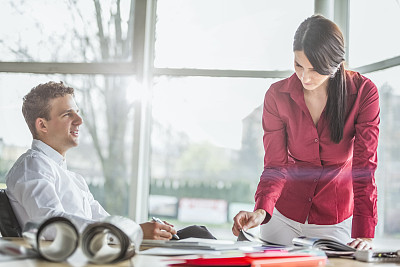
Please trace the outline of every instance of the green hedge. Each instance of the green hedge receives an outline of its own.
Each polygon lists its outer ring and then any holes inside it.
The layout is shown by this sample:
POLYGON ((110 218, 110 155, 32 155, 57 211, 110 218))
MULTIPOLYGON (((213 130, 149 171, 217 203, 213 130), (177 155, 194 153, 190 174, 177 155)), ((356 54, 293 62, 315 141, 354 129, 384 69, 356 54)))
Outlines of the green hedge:
POLYGON ((204 180, 200 181, 192 180, 181 180, 159 179, 152 179, 150 190, 150 194, 155 195, 161 195, 174 196, 178 198, 188 197, 193 198, 200 198, 223 199, 231 202, 254 203, 255 185, 246 180, 241 180, 229 182, 225 182, 210 180, 204 180))

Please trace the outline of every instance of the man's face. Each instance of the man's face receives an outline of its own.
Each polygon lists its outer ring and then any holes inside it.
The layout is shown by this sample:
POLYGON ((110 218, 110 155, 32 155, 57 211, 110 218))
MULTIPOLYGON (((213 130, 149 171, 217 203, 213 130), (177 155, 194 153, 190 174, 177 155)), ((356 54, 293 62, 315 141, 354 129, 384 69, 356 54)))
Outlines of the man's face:
POLYGON ((82 118, 78 114, 79 110, 74 100, 73 96, 68 94, 62 97, 58 97, 54 99, 50 100, 50 121, 45 121, 46 125, 46 132, 44 135, 44 139, 43 141, 49 145, 54 149, 64 156, 67 150, 78 145, 79 127, 83 122, 82 118))

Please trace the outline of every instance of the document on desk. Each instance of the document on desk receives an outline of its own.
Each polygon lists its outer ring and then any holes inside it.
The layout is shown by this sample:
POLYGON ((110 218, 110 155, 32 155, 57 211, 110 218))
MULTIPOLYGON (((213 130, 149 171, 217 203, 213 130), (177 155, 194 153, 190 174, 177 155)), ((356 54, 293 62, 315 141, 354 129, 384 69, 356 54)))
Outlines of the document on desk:
POLYGON ((220 251, 211 250, 197 249, 187 249, 173 248, 159 247, 156 247, 152 248, 140 251, 138 254, 143 255, 164 256, 175 256, 194 255, 220 255, 223 253, 220 251))
POLYGON ((37 253, 33 250, 25 247, 21 245, 15 243, 11 241, 0 239, 0 262, 11 261, 30 258, 34 258, 38 257, 37 253))
POLYGON ((223 251, 236 250, 249 252, 254 251, 259 251, 263 249, 261 244, 256 242, 239 241, 225 240, 205 239, 199 238, 186 238, 188 239, 176 240, 143 240, 141 245, 141 249, 140 254, 155 255, 178 255, 201 254, 218 254, 217 252, 223 251))

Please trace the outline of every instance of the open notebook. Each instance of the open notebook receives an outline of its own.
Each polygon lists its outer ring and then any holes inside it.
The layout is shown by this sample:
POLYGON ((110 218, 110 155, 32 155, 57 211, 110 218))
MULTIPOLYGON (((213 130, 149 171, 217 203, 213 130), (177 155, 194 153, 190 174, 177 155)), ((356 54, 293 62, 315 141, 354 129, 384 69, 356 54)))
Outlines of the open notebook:
POLYGON ((302 237, 297 237, 292 240, 294 241, 292 241, 295 246, 308 247, 316 248, 324 251, 328 257, 347 256, 353 256, 356 251, 356 249, 349 246, 343 243, 334 240, 328 239, 316 238, 301 236, 302 237))
MULTIPOLYGON (((347 256, 353 256, 356 250, 353 248, 347 245, 334 240, 317 238, 301 236, 302 237, 297 237, 292 240, 293 245, 292 247, 286 246, 286 249, 293 251, 294 250, 309 249, 307 248, 319 249, 325 252, 328 257, 347 256)), ((274 246, 278 247, 282 245, 272 243, 257 236, 247 231, 242 230, 239 236, 238 240, 248 240, 254 242, 258 242, 262 244, 267 247, 272 247, 274 246)))

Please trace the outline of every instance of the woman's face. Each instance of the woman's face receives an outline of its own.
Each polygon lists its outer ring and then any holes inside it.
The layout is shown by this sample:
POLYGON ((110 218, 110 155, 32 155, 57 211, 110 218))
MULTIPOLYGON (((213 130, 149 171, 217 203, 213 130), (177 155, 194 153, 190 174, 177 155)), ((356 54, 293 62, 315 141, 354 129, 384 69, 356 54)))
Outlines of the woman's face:
POLYGON ((326 90, 330 76, 331 75, 322 75, 316 72, 303 51, 294 51, 294 65, 296 74, 302 83, 304 89, 310 91, 322 89, 322 90, 326 90))

